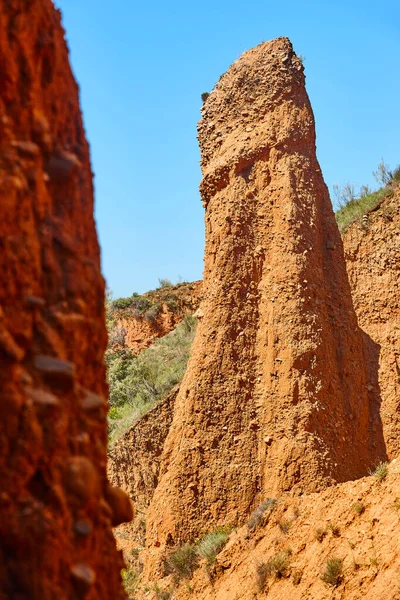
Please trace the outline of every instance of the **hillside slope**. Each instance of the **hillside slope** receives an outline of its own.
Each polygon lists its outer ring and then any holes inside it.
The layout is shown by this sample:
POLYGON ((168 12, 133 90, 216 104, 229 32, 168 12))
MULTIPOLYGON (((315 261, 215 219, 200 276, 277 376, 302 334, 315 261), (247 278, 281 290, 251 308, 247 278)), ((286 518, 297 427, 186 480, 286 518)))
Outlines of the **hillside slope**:
MULTIPOLYGON (((323 492, 294 498, 287 495, 280 496, 271 511, 265 511, 253 529, 247 525, 232 534, 226 546, 210 566, 201 560, 192 577, 177 577, 169 576, 157 584, 161 590, 167 590, 175 600, 253 600, 257 599, 282 600, 398 600, 400 596, 400 544, 398 535, 400 519, 400 464, 395 460, 389 467, 389 473, 381 482, 374 476, 334 486, 323 492)), ((144 596, 150 600, 161 597, 151 593, 144 596)))

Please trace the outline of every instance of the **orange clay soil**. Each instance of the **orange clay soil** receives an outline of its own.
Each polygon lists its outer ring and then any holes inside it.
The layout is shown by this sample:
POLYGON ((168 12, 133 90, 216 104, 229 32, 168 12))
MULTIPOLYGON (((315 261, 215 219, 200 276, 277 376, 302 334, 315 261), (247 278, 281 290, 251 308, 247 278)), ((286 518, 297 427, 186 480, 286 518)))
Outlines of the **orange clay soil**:
POLYGON ((0 379, 1 401, 0 454, 0 598, 44 600, 82 598, 90 600, 125 598, 120 573, 124 561, 116 549, 111 527, 133 517, 129 500, 123 492, 110 486, 106 478, 107 412, 107 389, 103 359, 106 342, 104 318, 104 284, 100 271, 99 249, 93 215, 93 193, 90 159, 79 107, 78 90, 69 66, 68 55, 59 13, 49 0, 9 0, 0 4, 0 276, 0 379))
POLYGON ((400 281, 400 185, 393 188, 393 194, 382 202, 377 208, 347 230, 343 236, 346 262, 354 304, 360 325, 365 333, 366 349, 370 358, 370 378, 373 379, 377 360, 379 360, 379 375, 378 382, 381 393, 381 407, 380 411, 383 427, 383 433, 389 458, 400 456, 400 303, 399 299, 400 281))
POLYGON ((280 496, 271 512, 265 511, 255 524, 249 529, 248 523, 231 534, 226 546, 210 567, 202 560, 191 578, 184 578, 175 583, 170 575, 157 583, 159 591, 136 596, 138 600, 156 600, 165 590, 174 591, 170 597, 176 600, 253 600, 276 600, 400 600, 400 545, 399 541, 400 513, 400 464, 395 459, 389 466, 387 478, 380 482, 373 476, 333 486, 324 491, 295 498, 286 494, 280 496), (339 559, 337 575, 331 567, 328 583, 321 578, 327 571, 328 561, 339 559))
POLYGON ((305 87, 303 67, 287 38, 280 38, 247 51, 229 69, 205 102, 198 128, 203 170, 201 192, 205 208, 206 236, 204 282, 200 318, 188 368, 176 401, 173 422, 164 447, 158 484, 147 515, 146 577, 159 576, 167 549, 213 529, 218 524, 241 524, 264 497, 290 490, 292 494, 317 491, 333 483, 361 477, 385 455, 379 412, 378 363, 368 375, 364 354, 363 334, 358 326, 350 294, 341 239, 316 156, 314 118, 305 87))

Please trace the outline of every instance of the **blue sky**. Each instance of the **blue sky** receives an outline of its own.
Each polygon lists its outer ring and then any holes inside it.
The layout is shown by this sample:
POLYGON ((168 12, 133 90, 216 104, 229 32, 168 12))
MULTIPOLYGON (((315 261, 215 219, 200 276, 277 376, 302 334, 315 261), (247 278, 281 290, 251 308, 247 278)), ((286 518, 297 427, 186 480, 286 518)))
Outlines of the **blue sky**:
POLYGON ((219 77, 240 54, 258 43, 283 35, 290 37, 297 53, 304 56, 307 87, 316 118, 318 156, 328 186, 350 182, 358 188, 362 184, 376 185, 371 174, 382 158, 393 168, 400 163, 400 79, 397 74, 400 51, 400 2, 394 0, 300 1, 222 0, 142 2, 122 0, 54 0, 62 11, 75 75, 80 85, 86 131, 91 147, 96 193, 96 217, 102 253, 103 273, 115 297, 156 288, 159 278, 194 280, 202 277, 204 236, 203 213, 198 188, 201 176, 195 126, 200 117, 201 93, 212 89, 219 77))

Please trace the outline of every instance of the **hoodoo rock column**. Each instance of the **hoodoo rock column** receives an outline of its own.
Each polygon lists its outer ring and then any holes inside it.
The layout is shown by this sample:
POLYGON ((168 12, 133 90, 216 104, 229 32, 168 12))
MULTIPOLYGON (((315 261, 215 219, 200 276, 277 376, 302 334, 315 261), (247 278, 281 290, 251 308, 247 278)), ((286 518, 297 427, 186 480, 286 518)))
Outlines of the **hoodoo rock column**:
POLYGON ((284 491, 307 492, 364 475, 385 455, 380 428, 371 418, 371 404, 377 400, 368 381, 360 329, 354 312, 345 267, 342 244, 328 194, 316 156, 314 118, 306 90, 302 64, 285 37, 252 48, 233 63, 206 100, 198 128, 203 176, 201 193, 205 209, 206 239, 202 312, 187 372, 178 395, 173 423, 166 442, 159 483, 148 516, 149 565, 166 546, 188 540, 221 524, 242 522, 257 502, 284 491))
POLYGON ((93 216, 93 191, 89 151, 82 124, 77 87, 70 69, 67 50, 59 14, 49 0, 9 0, 0 3, 0 385, 1 410, 0 431, 0 598, 43 600, 82 598, 96 600, 125 598, 120 573, 123 561, 115 546, 111 527, 130 518, 132 510, 124 493, 108 484, 106 475, 107 413, 107 389, 103 359, 106 342, 104 315, 104 284, 100 271, 99 249, 93 216))

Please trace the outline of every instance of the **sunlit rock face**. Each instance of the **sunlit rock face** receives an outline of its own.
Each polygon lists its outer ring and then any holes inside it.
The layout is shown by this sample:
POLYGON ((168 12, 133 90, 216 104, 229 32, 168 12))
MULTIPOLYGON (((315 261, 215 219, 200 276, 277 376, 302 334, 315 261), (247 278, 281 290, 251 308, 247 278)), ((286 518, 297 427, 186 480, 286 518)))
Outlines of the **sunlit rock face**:
POLYGON ((385 454, 380 427, 374 412, 377 402, 375 386, 368 379, 362 339, 351 300, 341 241, 328 194, 316 156, 314 117, 306 91, 302 64, 287 38, 279 38, 244 53, 224 74, 205 102, 198 127, 203 177, 200 189, 205 210, 206 238, 203 295, 199 323, 187 372, 176 402, 173 422, 164 448, 159 483, 150 507, 147 523, 147 573, 158 573, 166 547, 192 539, 222 524, 242 522, 252 508, 266 496, 275 496, 286 489, 298 493, 320 490, 330 484, 360 477, 385 454))

